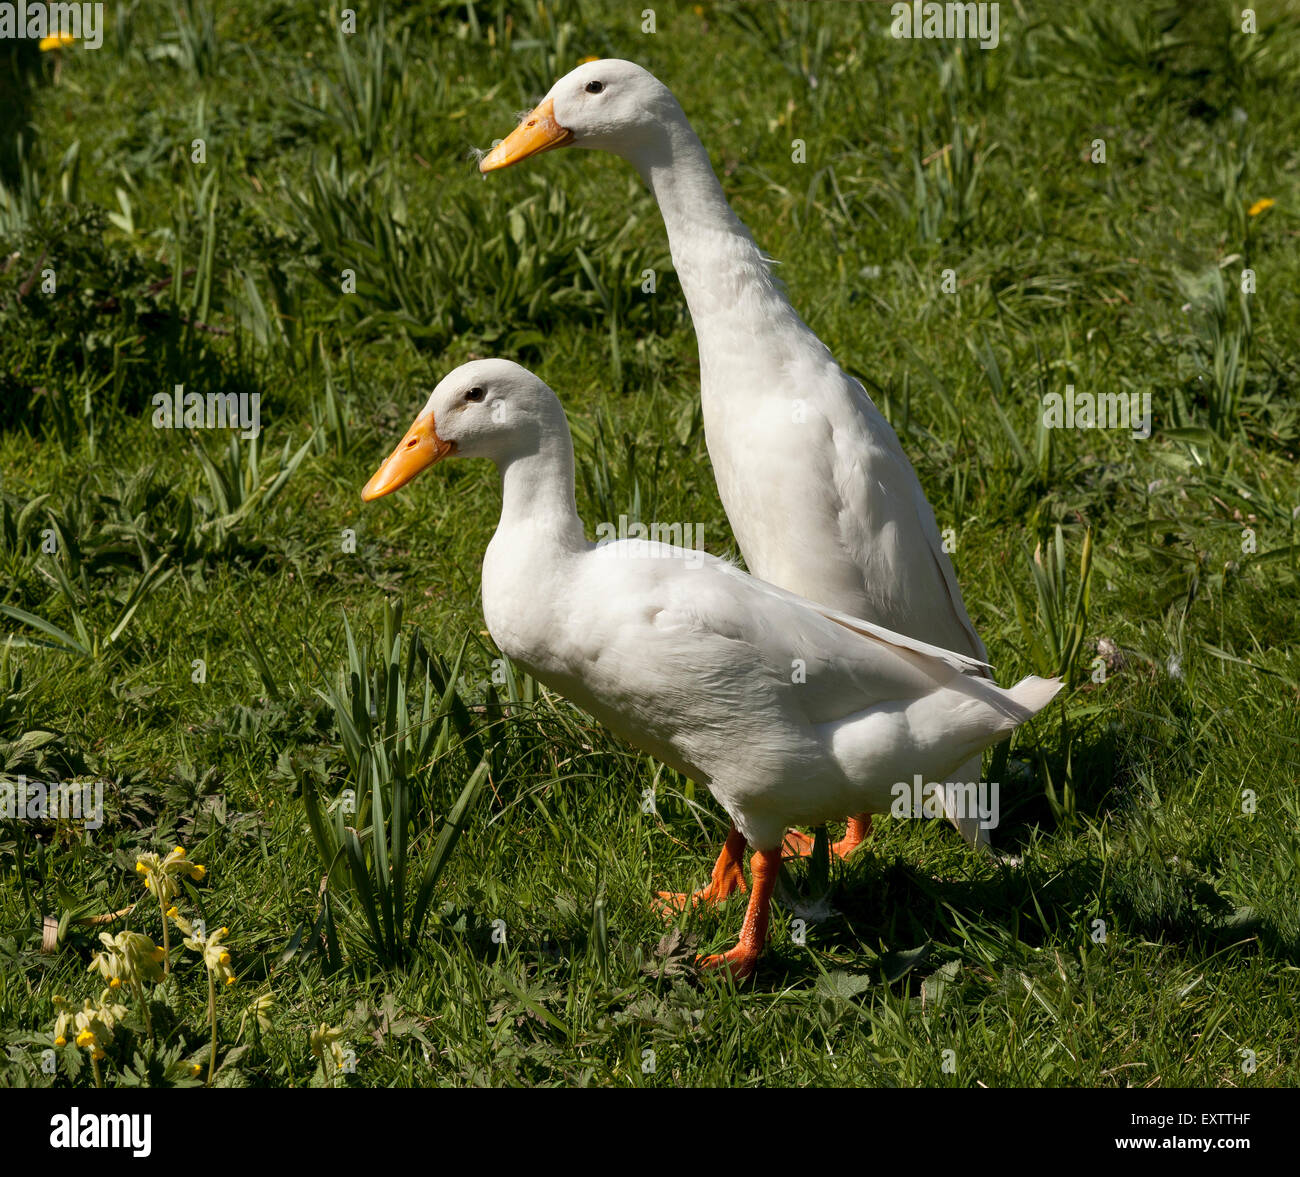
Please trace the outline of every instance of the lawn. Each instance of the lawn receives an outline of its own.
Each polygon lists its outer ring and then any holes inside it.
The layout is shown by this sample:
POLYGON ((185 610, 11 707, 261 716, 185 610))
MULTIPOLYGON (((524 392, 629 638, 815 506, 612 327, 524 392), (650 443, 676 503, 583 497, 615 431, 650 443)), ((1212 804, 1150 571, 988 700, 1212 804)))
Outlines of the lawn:
POLYGON ((1262 2, 1247 33, 1237 3, 1002 2, 998 43, 890 37, 890 6, 865 3, 656 4, 437 0, 345 10, 286 0, 105 4, 102 48, 0 40, 0 802, 0 1086, 886 1086, 1277 1087, 1300 1081, 1300 111, 1300 2, 1262 2), (742 903, 665 922, 651 897, 704 882, 728 823, 707 792, 625 745, 499 655, 481 619, 478 573, 500 501, 487 463, 452 463, 374 505, 358 493, 444 374, 474 356, 516 358, 558 391, 574 428, 582 519, 691 525, 711 553, 737 555, 704 449, 695 340, 655 203, 627 165, 599 152, 558 152, 483 179, 474 160, 562 75, 588 56, 633 58, 672 87, 706 146, 732 205, 774 259, 796 307, 894 424, 929 496, 1000 682, 1059 672, 1069 689, 984 762, 1002 800, 991 856, 976 855, 944 822, 882 819, 849 861, 799 860, 784 867, 767 954, 749 983, 696 973, 693 956, 735 943, 742 903), (1149 429, 1046 426, 1051 398, 1111 396, 1150 410, 1149 429), (161 407, 221 392, 258 409, 241 427, 188 427, 161 407), (105 994, 95 1046, 55 1045, 56 1017, 105 994), (171 956, 94 955, 123 930, 164 942, 171 956), (54 785, 102 803, 96 821, 50 812, 54 785))

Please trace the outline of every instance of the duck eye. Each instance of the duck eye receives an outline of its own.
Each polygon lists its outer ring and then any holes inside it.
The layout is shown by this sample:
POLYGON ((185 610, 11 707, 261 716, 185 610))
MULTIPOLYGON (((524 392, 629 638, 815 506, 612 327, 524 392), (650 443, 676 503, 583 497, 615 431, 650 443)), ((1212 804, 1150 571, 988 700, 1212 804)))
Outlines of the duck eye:
POLYGON ((482 402, 485 396, 485 390, 481 387, 475 386, 468 390, 465 395, 466 401, 475 402, 482 402))
POLYGON ((604 83, 597 81, 592 81, 587 84, 585 88, 588 93, 596 94, 601 93, 604 89, 604 83))

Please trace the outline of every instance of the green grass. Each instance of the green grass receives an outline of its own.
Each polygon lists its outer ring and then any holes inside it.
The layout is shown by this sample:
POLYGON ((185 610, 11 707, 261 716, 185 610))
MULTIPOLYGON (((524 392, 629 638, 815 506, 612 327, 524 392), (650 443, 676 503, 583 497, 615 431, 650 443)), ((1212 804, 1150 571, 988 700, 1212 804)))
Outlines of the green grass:
MULTIPOLYGON (((78 922, 140 899, 135 856, 181 844, 208 872, 177 901, 185 914, 224 926, 239 984, 216 995, 218 1084, 1294 1086, 1300 1037, 1300 549, 1300 352, 1299 5, 1259 4, 1259 33, 1237 32, 1238 5, 1004 2, 999 48, 889 39, 887 6, 868 4, 657 4, 657 33, 641 33, 640 7, 605 3, 413 3, 340 36, 336 13, 289 1, 223 6, 178 0, 108 5, 104 48, 48 54, 7 42, 0 57, 0 635, 0 770, 6 779, 105 781, 106 824, 0 821, 0 1085, 90 1084, 85 1051, 50 1049, 56 992, 78 1005, 101 985, 86 970, 101 928, 78 922), (364 510, 357 492, 444 373, 472 356, 504 354, 531 366, 562 395, 578 442, 579 506, 590 530, 619 516, 701 524, 709 551, 733 553, 699 426, 696 346, 655 205, 626 164, 588 152, 557 153, 481 181, 472 157, 586 55, 629 56, 671 85, 703 139, 736 209, 780 267, 796 305, 899 430, 954 551, 968 606, 1003 680, 1065 670, 1071 689, 985 764, 1003 789, 998 859, 977 859, 941 824, 878 820, 869 845, 846 864, 788 869, 768 951, 752 984, 693 976, 692 955, 735 941, 740 903, 664 927, 649 899, 704 881, 726 825, 713 802, 502 662, 482 630, 477 571, 499 507, 493 471, 466 462, 364 510), (1154 435, 1039 428, 1041 397, 1065 389, 1151 394, 1154 435), (152 428, 152 396, 187 391, 261 393, 262 437, 152 428), (336 1026, 348 1072, 310 1037, 336 1026), (266 993, 276 1000, 265 1025, 247 1007, 266 993)), ((133 1001, 102 1062, 104 1083, 202 1083, 210 1028, 203 962, 172 934, 173 978, 150 990, 154 1043, 133 1001)), ((162 939, 158 904, 147 897, 117 924, 162 939)))

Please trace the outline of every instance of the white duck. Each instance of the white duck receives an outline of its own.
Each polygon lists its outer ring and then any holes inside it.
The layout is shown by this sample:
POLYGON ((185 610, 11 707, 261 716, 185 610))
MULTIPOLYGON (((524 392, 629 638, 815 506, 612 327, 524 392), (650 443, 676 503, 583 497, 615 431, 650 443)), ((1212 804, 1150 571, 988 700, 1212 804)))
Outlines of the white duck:
MULTIPOLYGON (((695 326, 700 356, 703 423, 720 497, 748 568, 755 576, 823 605, 985 662, 987 655, 965 609, 950 557, 944 552, 934 514, 895 433, 858 381, 847 375, 793 308, 755 241, 730 208, 701 143, 672 93, 654 76, 633 62, 611 59, 585 63, 558 81, 523 123, 479 162, 485 173, 553 148, 569 145, 610 151, 631 163, 650 187, 662 213, 676 270, 695 326)), ((867 814, 851 818, 847 837, 834 848, 842 855, 852 850, 870 827, 867 814)), ((970 843, 983 846, 988 841, 978 822, 949 813, 970 843)), ((959 768, 958 781, 979 781, 981 762, 976 758, 959 768)))
MULTIPOLYGON (((889 810, 895 786, 919 772, 936 781, 1041 709, 1059 691, 1059 681, 1028 677, 1009 691, 963 673, 972 660, 820 607, 697 551, 637 540, 592 544, 575 507, 573 450, 565 413, 553 392, 536 376, 512 362, 497 359, 469 362, 442 379, 403 440, 361 492, 366 501, 387 495, 445 456, 480 457, 495 461, 502 475, 502 515, 483 562, 483 610, 491 636, 505 653, 630 742, 708 788, 752 846, 753 887, 738 946, 702 960, 704 966, 727 966, 738 977, 750 974, 763 945, 784 832, 791 823, 821 823, 847 812, 889 810)), ((718 869, 738 875, 740 846, 731 845, 718 869)))

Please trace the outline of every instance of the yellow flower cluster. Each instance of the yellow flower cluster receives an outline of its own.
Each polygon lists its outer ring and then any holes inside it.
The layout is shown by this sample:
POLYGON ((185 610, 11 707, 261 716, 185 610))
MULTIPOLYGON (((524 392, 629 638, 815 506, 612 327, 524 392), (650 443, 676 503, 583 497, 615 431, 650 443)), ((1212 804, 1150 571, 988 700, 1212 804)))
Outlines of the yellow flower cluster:
POLYGON ((168 904, 180 894, 179 876, 186 875, 196 881, 202 880, 206 874, 206 868, 201 865, 187 862, 185 848, 177 846, 164 859, 153 853, 142 853, 135 864, 136 873, 142 875, 145 887, 163 903, 168 904))
POLYGON ((97 1004, 86 998, 81 1009, 77 1010, 63 997, 56 995, 53 1000, 57 1013, 54 1035, 54 1045, 60 1047, 67 1044, 69 1030, 76 1030, 74 1041, 76 1046, 90 1051, 93 1058, 97 1060, 104 1058, 104 1046, 111 1040, 115 1026, 127 1013, 126 1007, 113 1001, 113 989, 102 990, 97 1004))
POLYGON ((268 1033, 271 1029, 273 1024, 271 1015, 276 1005, 276 999, 274 993, 266 993, 259 996, 245 1008, 241 1017, 240 1033, 242 1037, 244 1026, 250 1016, 254 1019, 259 1029, 264 1033, 268 1033))
POLYGON ((214 975, 216 979, 227 986, 234 985, 236 980, 229 951, 223 942, 224 937, 229 934, 229 929, 223 926, 215 932, 207 933, 179 915, 172 908, 168 914, 186 938, 182 941, 185 946, 203 955, 205 965, 214 975))
POLYGON ((98 971, 110 988, 116 990, 124 982, 137 987, 144 982, 156 982, 162 979, 163 950, 154 944, 149 937, 139 933, 124 931, 114 936, 102 932, 99 938, 105 949, 93 955, 88 971, 98 971))
POLYGON ((318 1028, 311 1032, 311 1052, 324 1064, 327 1051, 332 1058, 335 1071, 339 1070, 344 1066, 345 1058, 343 1050, 339 1043, 345 1031, 340 1027, 331 1027, 322 1022, 318 1028))

